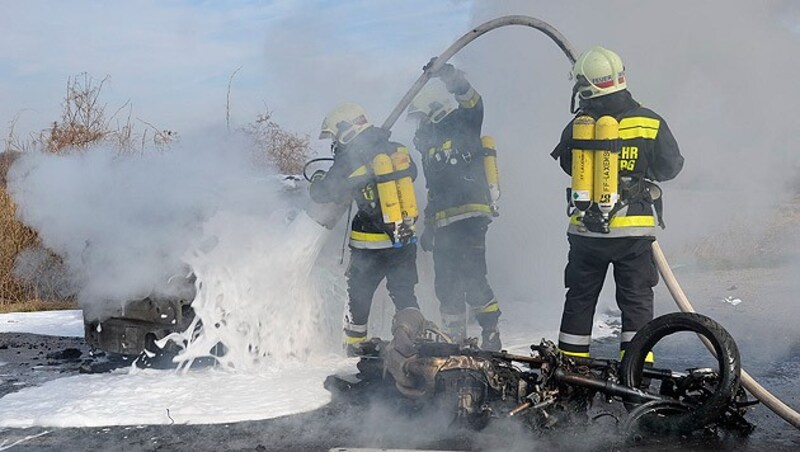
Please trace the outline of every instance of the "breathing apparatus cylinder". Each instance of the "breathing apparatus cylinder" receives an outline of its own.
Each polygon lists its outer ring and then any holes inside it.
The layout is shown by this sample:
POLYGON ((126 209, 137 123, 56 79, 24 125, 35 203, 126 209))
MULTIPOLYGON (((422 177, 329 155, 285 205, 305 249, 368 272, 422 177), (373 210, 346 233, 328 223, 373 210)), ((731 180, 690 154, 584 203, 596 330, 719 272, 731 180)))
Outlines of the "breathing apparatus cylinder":
MULTIPOLYGON (((416 199, 412 177, 408 174, 397 179, 396 184, 400 207, 402 220, 407 224, 413 224, 419 214, 416 199)), ((410 169, 410 157, 407 152, 397 151, 390 156, 394 171, 399 173, 410 169)))
POLYGON ((598 207, 603 217, 604 225, 607 229, 610 214, 618 200, 618 178, 619 166, 617 150, 613 144, 619 137, 619 122, 612 116, 603 116, 597 120, 595 128, 595 139, 601 143, 605 140, 607 145, 605 149, 595 151, 594 162, 594 183, 592 200, 598 207))
MULTIPOLYGON (((579 215, 583 216, 590 207, 593 201, 594 177, 594 151, 577 148, 572 150, 571 189, 571 204, 579 211, 579 215)), ((595 121, 591 116, 583 115, 578 117, 573 121, 572 136, 574 140, 591 140, 595 138, 595 121)))
POLYGON ((497 206, 496 204, 499 199, 501 194, 499 182, 499 171, 497 163, 497 154, 495 140, 490 136, 482 136, 481 140, 484 151, 484 169, 486 178, 489 188, 491 206, 493 213, 497 214, 497 206))
POLYGON ((391 158, 386 154, 378 154, 373 159, 372 164, 374 173, 378 178, 377 189, 384 223, 397 225, 402 222, 402 215, 401 208, 396 181, 388 176, 394 172, 391 158))

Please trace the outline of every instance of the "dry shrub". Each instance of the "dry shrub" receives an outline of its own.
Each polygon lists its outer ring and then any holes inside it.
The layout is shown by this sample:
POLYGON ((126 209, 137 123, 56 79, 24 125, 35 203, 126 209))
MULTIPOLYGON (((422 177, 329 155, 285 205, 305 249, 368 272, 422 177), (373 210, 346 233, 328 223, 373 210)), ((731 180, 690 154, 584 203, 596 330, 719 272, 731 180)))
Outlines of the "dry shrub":
POLYGON ((289 175, 301 173, 304 165, 310 154, 310 144, 309 137, 295 134, 285 130, 272 119, 271 112, 267 111, 257 115, 256 119, 241 130, 253 143, 259 154, 264 156, 270 164, 276 167, 280 173, 289 175))
POLYGON ((59 155, 71 151, 84 151, 97 144, 103 144, 121 154, 136 152, 143 152, 150 149, 165 150, 178 139, 177 133, 167 129, 161 129, 143 120, 137 120, 144 125, 142 132, 135 126, 132 117, 132 108, 130 102, 125 103, 110 115, 107 114, 107 105, 101 102, 101 94, 110 77, 97 80, 85 72, 67 79, 65 96, 62 102, 61 118, 39 133, 32 134, 24 140, 16 135, 12 121, 6 144, 6 149, 18 151, 43 151, 59 155))
POLYGON ((6 190, 6 177, 8 169, 18 155, 13 152, 2 152, 0 156, 0 201, 0 305, 8 303, 17 302, 28 299, 30 295, 26 287, 14 277, 14 270, 16 257, 22 251, 38 243, 38 238, 35 232, 16 219, 16 208, 6 190))

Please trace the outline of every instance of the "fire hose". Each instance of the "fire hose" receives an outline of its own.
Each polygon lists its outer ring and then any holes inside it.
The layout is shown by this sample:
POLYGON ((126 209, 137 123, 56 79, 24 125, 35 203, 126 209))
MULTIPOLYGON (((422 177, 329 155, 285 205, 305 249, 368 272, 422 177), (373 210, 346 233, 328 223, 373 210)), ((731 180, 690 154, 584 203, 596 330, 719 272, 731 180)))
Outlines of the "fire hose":
MULTIPOLYGON (((754 379, 743 368, 741 371, 741 381, 743 386, 755 397, 771 410, 796 428, 800 428, 800 414, 772 394, 754 379)), ((675 277, 658 242, 654 241, 652 247, 654 258, 659 271, 663 278, 668 289, 681 311, 686 312, 696 312, 675 277)), ((713 352, 713 349, 707 341, 703 341, 707 348, 713 352)))
MULTIPOLYGON (((479 37, 495 29, 511 25, 517 25, 531 27, 543 33, 552 39, 557 46, 561 49, 572 65, 576 60, 576 52, 567 39, 553 27, 544 21, 529 16, 519 15, 509 15, 490 20, 476 27, 463 35, 442 53, 438 57, 432 66, 423 72, 383 123, 382 128, 389 130, 414 98, 435 72, 439 70, 447 61, 467 45, 479 37)), ((741 374, 741 381, 744 388, 776 414, 796 428, 800 428, 800 414, 780 400, 768 391, 742 369, 741 374)), ((655 260, 660 273, 664 280, 670 293, 682 312, 696 312, 676 279, 657 241, 654 241, 652 247, 655 260)), ((708 348, 713 351, 708 342, 704 341, 708 348)))

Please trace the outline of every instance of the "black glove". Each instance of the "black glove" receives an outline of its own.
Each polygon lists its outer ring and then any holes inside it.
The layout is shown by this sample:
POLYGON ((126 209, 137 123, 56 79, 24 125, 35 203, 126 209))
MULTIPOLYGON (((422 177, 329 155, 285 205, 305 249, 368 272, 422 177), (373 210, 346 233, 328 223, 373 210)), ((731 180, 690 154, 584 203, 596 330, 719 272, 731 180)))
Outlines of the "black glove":
POLYGON ((312 183, 315 182, 322 180, 325 176, 326 175, 326 171, 320 169, 320 170, 315 171, 312 175, 310 179, 312 183))
POLYGON ((434 235, 435 237, 434 231, 432 227, 425 227, 419 240, 422 250, 426 252, 430 252, 433 250, 434 242, 434 235))
MULTIPOLYGON (((429 73, 431 77, 438 77, 445 81, 451 79, 456 74, 456 70, 454 66, 450 63, 446 63, 434 72, 429 73)), ((423 71, 429 71, 434 65, 438 57, 434 57, 423 67, 423 71)))

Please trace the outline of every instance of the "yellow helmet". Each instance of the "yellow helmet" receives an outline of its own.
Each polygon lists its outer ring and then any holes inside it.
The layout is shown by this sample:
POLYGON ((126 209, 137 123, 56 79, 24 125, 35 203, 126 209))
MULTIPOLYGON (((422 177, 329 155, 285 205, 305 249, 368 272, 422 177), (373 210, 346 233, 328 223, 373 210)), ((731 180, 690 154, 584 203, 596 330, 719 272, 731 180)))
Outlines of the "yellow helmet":
POLYGON ((353 140, 356 136, 371 126, 364 109, 360 105, 353 103, 342 103, 328 113, 322 123, 319 139, 324 139, 329 138, 341 144, 346 144, 353 140))
POLYGON ((430 80, 417 95, 410 104, 407 110, 407 118, 411 118, 424 117, 434 123, 438 123, 458 107, 457 106, 451 93, 447 91, 442 82, 430 80))
POLYGON ((626 81, 623 61, 618 54, 600 46, 595 46, 579 56, 574 65, 570 77, 575 80, 577 92, 582 99, 588 99, 603 96, 626 89, 626 81))

